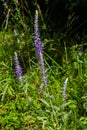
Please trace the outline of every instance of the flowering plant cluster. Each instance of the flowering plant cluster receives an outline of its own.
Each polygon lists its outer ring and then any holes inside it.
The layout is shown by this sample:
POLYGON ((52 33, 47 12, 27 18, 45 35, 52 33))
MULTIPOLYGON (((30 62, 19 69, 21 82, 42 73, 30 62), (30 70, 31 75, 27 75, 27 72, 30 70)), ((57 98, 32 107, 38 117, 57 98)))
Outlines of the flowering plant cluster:
MULTIPOLYGON (((44 63, 43 54, 42 41, 41 41, 39 32, 38 27, 38 12, 36 9, 34 24, 34 43, 36 50, 36 54, 40 64, 41 68, 42 76, 42 80, 45 86, 47 85, 47 80, 45 70, 44 63)), ((23 79, 22 74, 23 72, 21 67, 20 66, 18 58, 16 51, 14 54, 14 58, 15 70, 16 76, 20 83, 22 84, 23 83, 23 79)))

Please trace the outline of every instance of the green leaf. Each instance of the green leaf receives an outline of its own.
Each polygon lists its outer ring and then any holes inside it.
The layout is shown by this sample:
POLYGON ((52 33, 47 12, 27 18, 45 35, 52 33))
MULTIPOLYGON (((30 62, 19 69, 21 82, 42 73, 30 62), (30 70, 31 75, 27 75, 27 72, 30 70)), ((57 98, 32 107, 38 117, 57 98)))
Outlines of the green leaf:
POLYGON ((42 99, 39 100, 46 105, 48 108, 50 106, 48 102, 46 100, 42 99))

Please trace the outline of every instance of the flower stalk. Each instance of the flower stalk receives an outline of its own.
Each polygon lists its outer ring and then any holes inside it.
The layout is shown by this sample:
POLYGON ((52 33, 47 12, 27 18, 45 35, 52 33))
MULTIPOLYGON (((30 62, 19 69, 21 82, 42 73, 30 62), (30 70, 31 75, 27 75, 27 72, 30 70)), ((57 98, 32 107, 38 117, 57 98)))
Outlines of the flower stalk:
POLYGON ((23 83, 23 77, 22 76, 23 72, 19 62, 18 56, 16 52, 14 52, 14 60, 15 70, 15 74, 18 80, 22 85, 23 83))
POLYGON ((45 86, 46 84, 47 86, 47 81, 45 69, 44 63, 43 54, 42 41, 41 41, 39 32, 38 27, 38 11, 36 10, 35 14, 34 27, 34 43, 36 50, 36 54, 41 67, 42 76, 42 80, 45 86))

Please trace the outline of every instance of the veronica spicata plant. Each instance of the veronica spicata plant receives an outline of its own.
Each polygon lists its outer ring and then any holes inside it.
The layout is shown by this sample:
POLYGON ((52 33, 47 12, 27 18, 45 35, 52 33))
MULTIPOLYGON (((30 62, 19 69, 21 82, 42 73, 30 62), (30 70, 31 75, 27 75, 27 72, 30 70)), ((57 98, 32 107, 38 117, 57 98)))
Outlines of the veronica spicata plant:
POLYGON ((20 83, 23 84, 23 76, 22 78, 23 71, 20 65, 17 53, 15 51, 14 53, 14 59, 15 71, 16 76, 20 83))
POLYGON ((39 61, 41 68, 42 76, 42 80, 45 86, 46 84, 47 86, 47 80, 45 70, 44 63, 43 54, 42 41, 41 41, 39 32, 38 27, 38 11, 36 10, 35 14, 34 27, 34 43, 36 50, 36 54, 39 61))

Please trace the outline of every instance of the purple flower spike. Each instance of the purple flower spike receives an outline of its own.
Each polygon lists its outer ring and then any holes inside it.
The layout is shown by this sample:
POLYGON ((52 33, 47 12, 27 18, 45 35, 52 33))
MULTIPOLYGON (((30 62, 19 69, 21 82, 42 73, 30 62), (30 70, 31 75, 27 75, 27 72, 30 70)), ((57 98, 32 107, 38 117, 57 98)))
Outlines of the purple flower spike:
POLYGON ((14 54, 14 59, 15 71, 16 76, 20 83, 23 84, 23 77, 22 76, 23 72, 21 66, 20 68, 20 64, 18 58, 16 51, 14 54))
POLYGON ((39 32, 38 27, 38 11, 36 10, 35 18, 34 25, 34 42, 36 49, 36 53, 38 57, 39 59, 40 57, 40 51, 42 54, 42 42, 41 41, 39 32))
POLYGON ((35 14, 34 27, 34 43, 36 50, 36 54, 38 59, 41 66, 42 78, 44 85, 47 85, 47 80, 45 70, 44 63, 43 54, 42 41, 41 41, 39 32, 38 27, 38 11, 36 10, 35 14))

